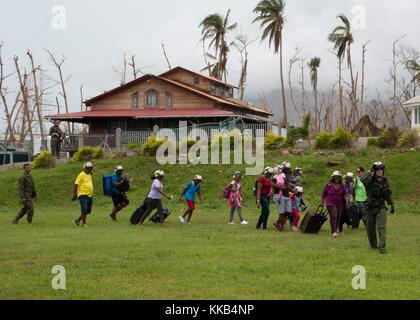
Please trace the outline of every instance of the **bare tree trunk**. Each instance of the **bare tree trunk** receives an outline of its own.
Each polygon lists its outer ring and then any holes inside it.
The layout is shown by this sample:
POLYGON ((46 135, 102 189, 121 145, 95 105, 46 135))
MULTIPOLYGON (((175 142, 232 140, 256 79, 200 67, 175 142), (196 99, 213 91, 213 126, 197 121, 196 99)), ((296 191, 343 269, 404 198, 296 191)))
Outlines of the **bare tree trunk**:
POLYGON ((370 42, 371 41, 369 41, 364 44, 363 43, 362 52, 362 71, 361 90, 361 107, 364 113, 365 111, 366 113, 365 104, 365 75, 366 57, 367 47, 370 42))
POLYGON ((295 56, 291 58, 289 64, 288 77, 289 89, 292 105, 294 109, 299 116, 299 117, 302 122, 304 121, 304 117, 298 107, 296 101, 294 97, 292 81, 292 69, 297 60, 296 55, 295 56))
POLYGON ((136 80, 137 78, 138 71, 136 67, 136 64, 135 59, 136 55, 132 55, 131 58, 131 63, 129 63, 129 65, 132 69, 133 75, 133 79, 136 80))
MULTIPOLYGON (((65 85, 65 81, 63 76, 62 67, 63 63, 65 62, 65 58, 62 59, 61 62, 58 62, 52 53, 46 49, 44 49, 49 55, 51 58, 56 67, 59 74, 60 83, 62 92, 60 93, 64 100, 65 110, 66 113, 69 113, 69 109, 68 102, 65 85)), ((69 133, 73 134, 74 132, 74 124, 73 122, 71 127, 69 122, 67 122, 67 128, 69 133)), ((125 59, 125 54, 124 57, 125 59)))
POLYGON ((287 108, 286 104, 285 93, 284 83, 283 70, 283 40, 281 35, 280 37, 280 45, 279 49, 280 61, 280 69, 281 89, 281 99, 283 106, 283 117, 281 122, 281 126, 287 129, 288 125, 287 108))
POLYGON ((32 72, 32 76, 34 88, 35 102, 35 111, 36 109, 39 124, 41 137, 42 140, 45 140, 45 135, 43 122, 42 111, 42 106, 40 102, 40 95, 37 82, 37 78, 36 74, 37 68, 35 68, 33 57, 30 51, 28 50, 27 54, 31 62, 32 72))
POLYGON ((4 80, 8 77, 4 75, 4 65, 3 65, 1 49, 3 45, 4 44, 0 43, 0 95, 2 99, 4 109, 4 113, 6 118, 7 124, 5 140, 8 141, 8 135, 9 131, 11 136, 13 133, 12 120, 12 116, 10 113, 8 103, 6 96, 7 95, 6 88, 3 87, 4 80))
POLYGON ((163 51, 166 61, 168 65, 168 67, 171 71, 172 68, 167 55, 164 43, 163 42, 161 43, 163 51))
POLYGON ((339 93, 340 111, 340 126, 344 128, 345 126, 344 104, 343 95, 342 73, 342 61, 339 57, 339 93))
MULTIPOLYGON (((16 69, 23 100, 23 118, 28 128, 29 133, 32 146, 34 145, 34 139, 32 127, 32 121, 30 113, 28 94, 27 81, 28 76, 26 71, 22 77, 18 62, 18 58, 19 57, 15 56, 14 61, 16 69)), ((24 128, 26 126, 22 125, 22 133, 21 142, 23 142, 26 135, 24 128)))

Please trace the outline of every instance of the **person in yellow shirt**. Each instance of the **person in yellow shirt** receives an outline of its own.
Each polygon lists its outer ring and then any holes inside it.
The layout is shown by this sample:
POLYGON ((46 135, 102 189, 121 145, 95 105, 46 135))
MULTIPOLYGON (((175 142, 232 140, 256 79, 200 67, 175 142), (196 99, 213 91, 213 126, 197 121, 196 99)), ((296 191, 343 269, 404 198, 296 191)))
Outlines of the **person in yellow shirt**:
POLYGON ((83 165, 83 170, 78 176, 74 184, 73 193, 73 201, 79 200, 81 210, 81 214, 79 218, 73 221, 74 225, 79 227, 81 223, 86 227, 86 219, 89 214, 91 214, 93 201, 93 196, 94 192, 92 178, 93 171, 94 165, 90 162, 83 165))

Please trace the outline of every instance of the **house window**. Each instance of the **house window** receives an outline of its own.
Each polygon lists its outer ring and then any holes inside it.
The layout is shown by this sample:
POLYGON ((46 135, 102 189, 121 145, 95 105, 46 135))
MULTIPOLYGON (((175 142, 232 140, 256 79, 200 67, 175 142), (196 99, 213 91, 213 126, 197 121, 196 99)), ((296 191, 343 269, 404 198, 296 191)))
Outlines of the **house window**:
POLYGON ((415 108, 415 124, 418 125, 420 124, 420 108, 415 108))
POLYGON ((159 105, 159 92, 158 92, 155 90, 151 89, 145 93, 145 106, 151 108, 160 106, 159 105))
POLYGON ((173 107, 173 99, 172 94, 171 94, 168 92, 166 92, 166 99, 167 107, 168 109, 172 109, 173 107))
POLYGON ((194 76, 194 84, 197 85, 198 85, 200 81, 199 76, 195 75, 197 76, 194 76))
POLYGON ((229 88, 229 97, 233 98, 234 94, 234 89, 233 88, 229 88))
POLYGON ((138 100, 139 96, 137 91, 136 93, 134 93, 131 97, 131 108, 134 109, 138 109, 138 100))
POLYGON ((217 93, 217 88, 215 84, 211 84, 211 93, 212 95, 216 95, 217 93))

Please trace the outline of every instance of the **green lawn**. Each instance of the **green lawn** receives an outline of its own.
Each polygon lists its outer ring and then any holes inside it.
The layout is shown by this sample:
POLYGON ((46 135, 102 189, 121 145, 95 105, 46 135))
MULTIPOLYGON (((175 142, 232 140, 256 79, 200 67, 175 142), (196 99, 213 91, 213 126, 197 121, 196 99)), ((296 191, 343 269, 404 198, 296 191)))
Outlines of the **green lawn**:
MULTIPOLYGON (((139 201, 143 199, 149 187, 151 173, 159 167, 152 158, 123 159, 118 161, 102 160, 97 162, 95 181, 97 196, 88 229, 72 227, 71 221, 79 214, 78 204, 70 201, 72 184, 80 169, 80 163, 71 163, 48 171, 38 170, 33 172, 39 192, 34 225, 28 226, 23 220, 17 227, 10 224, 15 212, 19 209, 16 189, 19 170, 0 172, 0 299, 418 299, 420 295, 420 198, 418 194, 420 187, 418 168, 420 152, 402 153, 377 151, 363 152, 331 157, 310 155, 290 158, 293 163, 304 168, 304 186, 307 192, 306 199, 313 209, 318 203, 321 191, 332 170, 325 165, 328 159, 340 159, 345 161, 343 172, 353 170, 359 165, 369 166, 372 161, 379 159, 388 165, 390 178, 397 202, 397 215, 390 216, 388 235, 389 255, 383 256, 369 248, 364 228, 346 231, 338 241, 330 238, 328 222, 318 236, 275 232, 273 227, 267 231, 258 231, 254 229, 259 213, 253 204, 252 188, 255 178, 245 177, 247 201, 244 212, 251 224, 247 226, 228 226, 228 208, 221 196, 221 191, 238 167, 230 166, 169 166, 162 168, 167 171, 166 189, 178 195, 183 184, 195 174, 202 174, 205 179, 203 185, 204 205, 199 205, 191 226, 180 225, 176 219, 185 205, 177 203, 164 203, 173 211, 165 230, 151 224, 142 229, 128 225, 128 220, 139 201), (132 203, 121 215, 116 223, 110 221, 111 200, 101 196, 101 175, 110 171, 117 162, 127 167, 127 172, 135 178, 130 196, 132 203), (52 269, 56 264, 66 267, 67 289, 59 291, 51 289, 52 269), (352 268, 358 264, 367 269, 367 290, 357 291, 352 288, 352 268)), ((273 152, 266 156, 267 166, 285 161, 273 152)), ((278 218, 273 207, 270 222, 278 218)))

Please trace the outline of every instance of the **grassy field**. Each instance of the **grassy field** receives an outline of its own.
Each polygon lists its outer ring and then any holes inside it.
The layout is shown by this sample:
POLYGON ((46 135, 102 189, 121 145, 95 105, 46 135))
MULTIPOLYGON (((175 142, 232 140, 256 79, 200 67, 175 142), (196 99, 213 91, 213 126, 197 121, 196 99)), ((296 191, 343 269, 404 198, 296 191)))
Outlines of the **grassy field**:
MULTIPOLYGON (((418 194, 420 190, 418 167, 420 152, 397 153, 374 150, 348 153, 333 157, 313 155, 284 159, 273 152, 266 155, 266 165, 273 165, 288 160, 304 169, 305 175, 303 181, 306 192, 306 201, 314 208, 318 204, 321 191, 332 170, 325 165, 329 159, 344 160, 343 172, 352 171, 359 165, 369 166, 374 160, 382 160, 389 168, 388 174, 395 193, 397 214, 390 217, 388 235, 389 254, 384 256, 370 249, 364 229, 346 231, 339 240, 331 240, 328 222, 318 236, 275 232, 274 227, 267 231, 254 230, 259 213, 254 204, 252 190, 255 177, 246 177, 244 182, 247 199, 244 212, 251 224, 247 226, 228 226, 228 208, 221 196, 222 188, 229 182, 234 171, 244 167, 224 166, 167 166, 162 168, 168 173, 165 183, 166 190, 178 196, 183 184, 196 174, 202 174, 205 179, 203 186, 204 204, 199 205, 191 226, 179 224, 177 217, 184 208, 183 204, 165 201, 165 205, 173 211, 165 230, 151 224, 142 229, 128 225, 129 217, 149 189, 151 173, 159 167, 153 158, 139 158, 97 161, 95 178, 96 198, 88 229, 73 227, 71 222, 79 213, 78 203, 70 201, 72 184, 80 169, 80 163, 71 163, 48 171, 38 170, 33 172, 39 193, 34 224, 30 227, 23 220, 17 227, 9 224, 19 207, 17 196, 17 179, 21 170, 12 170, 0 173, 0 299, 420 299, 420 198, 418 194), (110 220, 111 200, 101 195, 101 175, 110 171, 118 163, 123 164, 135 179, 129 196, 132 202, 115 223, 110 220), (51 268, 57 264, 66 267, 67 290, 53 291, 51 268), (352 287, 352 268, 358 264, 367 269, 367 290, 356 291, 352 287)), ((278 218, 273 207, 270 222, 278 218)))

